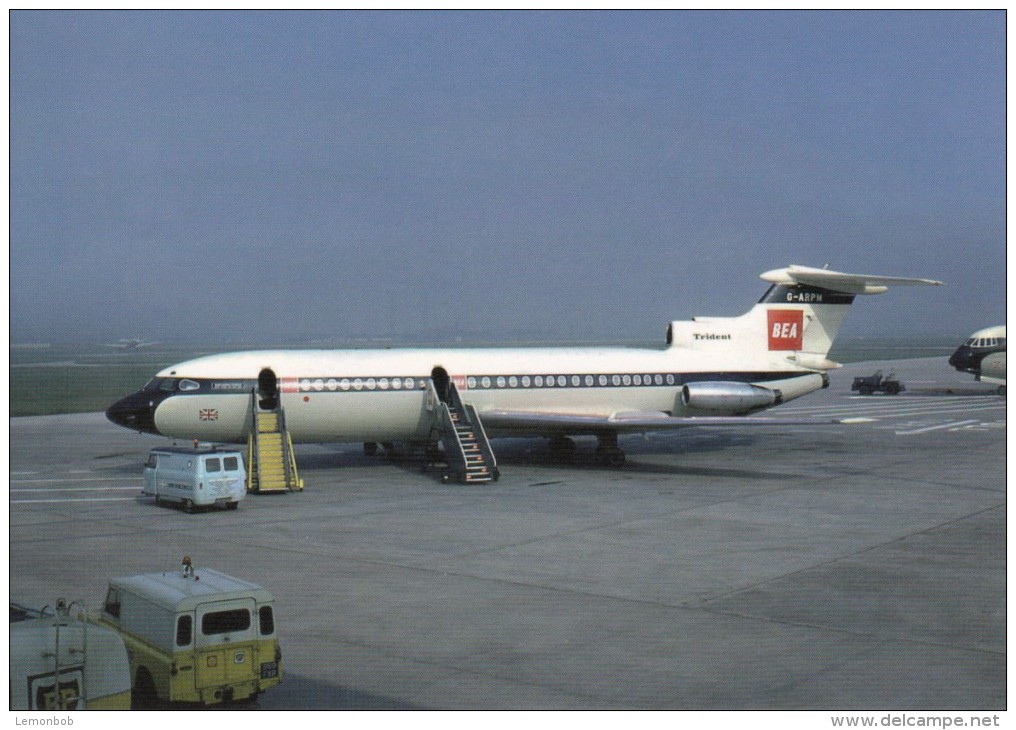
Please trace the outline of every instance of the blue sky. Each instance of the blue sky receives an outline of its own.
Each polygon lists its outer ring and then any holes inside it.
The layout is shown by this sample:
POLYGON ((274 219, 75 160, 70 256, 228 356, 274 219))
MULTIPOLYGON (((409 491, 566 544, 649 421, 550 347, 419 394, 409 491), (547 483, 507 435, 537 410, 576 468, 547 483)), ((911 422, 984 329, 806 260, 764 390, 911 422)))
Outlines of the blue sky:
POLYGON ((868 273, 938 277, 948 288, 899 290, 862 300, 844 328, 846 334, 942 333, 962 339, 976 328, 1005 321, 1005 12, 548 12, 14 12, 10 16, 10 293, 12 341, 102 341, 131 336, 165 340, 243 340, 270 345, 318 339, 373 337, 410 342, 461 335, 465 340, 661 340, 668 320, 742 313, 765 291, 758 273, 792 263, 868 273))

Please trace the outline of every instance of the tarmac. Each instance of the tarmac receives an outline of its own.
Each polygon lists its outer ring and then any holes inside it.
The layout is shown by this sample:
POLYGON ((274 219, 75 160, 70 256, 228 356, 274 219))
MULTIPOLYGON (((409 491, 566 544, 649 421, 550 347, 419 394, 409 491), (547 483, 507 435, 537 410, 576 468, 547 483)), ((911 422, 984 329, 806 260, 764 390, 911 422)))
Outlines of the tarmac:
POLYGON ((596 466, 591 442, 582 440, 574 464, 553 462, 542 439, 494 440, 502 478, 491 485, 441 484, 438 471, 422 472, 419 464, 365 456, 359 444, 297 447, 304 492, 248 496, 237 509, 186 514, 140 495, 142 464, 148 450, 168 440, 126 431, 93 414, 10 419, 10 599, 37 608, 63 597, 100 607, 109 577, 179 568, 182 558, 262 584, 275 593, 285 681, 261 696, 253 709, 696 710, 1000 710, 1006 708, 1006 399, 936 358, 849 365, 832 373, 832 387, 770 411, 768 415, 871 419, 849 425, 707 428, 621 438, 629 462, 619 470, 596 466), (893 367, 908 389, 899 396, 851 394, 851 377, 893 367))

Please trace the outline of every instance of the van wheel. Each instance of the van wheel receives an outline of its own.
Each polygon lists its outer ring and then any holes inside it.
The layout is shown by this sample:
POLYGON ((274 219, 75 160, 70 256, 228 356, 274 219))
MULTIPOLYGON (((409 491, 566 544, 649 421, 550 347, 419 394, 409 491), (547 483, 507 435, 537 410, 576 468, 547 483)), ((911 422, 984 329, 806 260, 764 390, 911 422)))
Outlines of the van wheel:
POLYGON ((140 667, 137 673, 134 686, 131 695, 131 709, 149 709, 155 706, 157 699, 157 695, 154 680, 146 668, 140 667))
POLYGON ((186 499, 183 503, 183 508, 186 513, 192 513, 194 510, 194 505, 192 500, 186 499))
POLYGON ((234 501, 235 502, 231 502, 227 503, 227 509, 231 510, 235 510, 239 507, 238 506, 239 503, 234 501))

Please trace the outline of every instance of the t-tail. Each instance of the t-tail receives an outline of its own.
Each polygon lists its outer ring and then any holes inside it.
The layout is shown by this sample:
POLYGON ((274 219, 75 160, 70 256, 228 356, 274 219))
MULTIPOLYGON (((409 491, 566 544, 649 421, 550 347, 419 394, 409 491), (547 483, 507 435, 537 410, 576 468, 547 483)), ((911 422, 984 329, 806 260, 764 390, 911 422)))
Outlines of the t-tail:
POLYGON ((848 309, 858 295, 882 294, 892 286, 942 285, 938 280, 853 274, 793 265, 764 273, 760 277, 772 285, 751 311, 738 317, 697 317, 690 321, 671 322, 667 340, 671 346, 728 357, 731 368, 781 370, 791 367, 823 372, 840 366, 827 358, 848 309))

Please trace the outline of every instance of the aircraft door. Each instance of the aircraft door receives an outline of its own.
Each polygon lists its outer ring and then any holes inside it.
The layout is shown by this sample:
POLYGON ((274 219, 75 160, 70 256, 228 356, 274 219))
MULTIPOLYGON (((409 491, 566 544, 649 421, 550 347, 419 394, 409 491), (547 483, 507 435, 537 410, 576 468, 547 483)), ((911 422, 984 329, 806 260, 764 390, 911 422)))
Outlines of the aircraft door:
POLYGON ((278 380, 273 370, 269 368, 261 369, 261 371, 258 376, 258 385, 259 407, 264 410, 277 410, 279 403, 279 395, 278 380))
POLYGON ((449 392, 450 378, 446 370, 442 367, 435 367, 432 371, 431 377, 435 389, 441 402, 448 402, 449 392))

